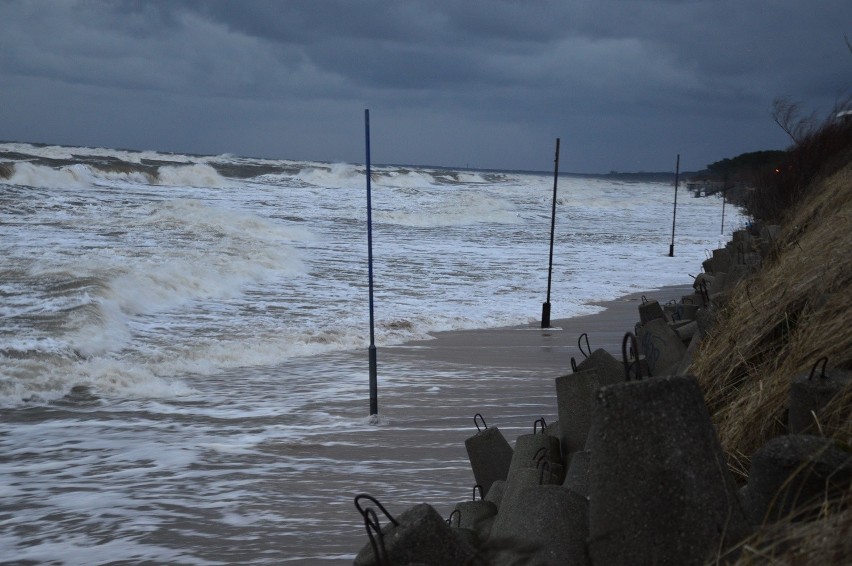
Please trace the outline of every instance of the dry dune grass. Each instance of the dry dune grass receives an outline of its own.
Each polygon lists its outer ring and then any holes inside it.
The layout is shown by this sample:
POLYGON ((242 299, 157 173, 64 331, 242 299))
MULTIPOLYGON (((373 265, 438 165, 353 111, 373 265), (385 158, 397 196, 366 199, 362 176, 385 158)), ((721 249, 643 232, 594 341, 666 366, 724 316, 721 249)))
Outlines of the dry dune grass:
MULTIPOLYGON (((851 163, 827 179, 820 181, 821 185, 789 219, 777 243, 776 253, 757 274, 745 279, 735 288, 714 329, 703 343, 692 369, 699 377, 725 449, 731 455, 735 473, 747 472, 747 457, 772 437, 784 433, 790 383, 795 376, 809 372, 819 358, 828 357, 828 368, 852 369, 852 315, 849 292, 852 287, 852 167, 851 163)), ((852 443, 852 424, 848 402, 818 416, 824 432, 846 443, 852 443)))
MULTIPOLYGON (((809 373, 819 358, 828 357, 828 369, 852 370, 852 314, 850 294, 852 287, 852 161, 828 178, 817 181, 806 200, 786 217, 774 253, 759 272, 742 281, 732 292, 712 331, 703 342, 691 370, 698 376, 733 473, 741 483, 747 477, 751 455, 770 439, 785 432, 790 383, 798 375, 809 373)), ((804 522, 783 521, 762 526, 736 550, 735 564, 840 564, 852 561, 852 496, 847 492, 842 498, 823 502, 819 520, 804 522)), ((816 416, 820 432, 852 452, 852 389, 848 388, 816 416)))

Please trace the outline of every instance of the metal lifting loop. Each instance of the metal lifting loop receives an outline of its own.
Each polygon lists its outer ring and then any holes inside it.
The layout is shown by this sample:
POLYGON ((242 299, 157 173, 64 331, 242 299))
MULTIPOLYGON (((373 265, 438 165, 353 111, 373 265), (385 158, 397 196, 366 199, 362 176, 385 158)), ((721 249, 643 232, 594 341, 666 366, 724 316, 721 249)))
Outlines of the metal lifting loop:
POLYGON ((590 348, 588 334, 584 332, 579 336, 578 341, 578 347, 580 351, 584 356, 584 358, 588 358, 591 354, 591 350, 590 348), (587 352, 583 350, 582 343, 583 338, 585 338, 587 352))
POLYGON ((446 521, 448 525, 452 526, 452 522, 453 516, 457 516, 457 522, 456 526, 460 528, 461 522, 461 511, 458 509, 454 509, 446 521))
POLYGON ((479 432, 481 432, 485 429, 487 429, 487 425, 485 421, 483 416, 479 413, 475 414, 473 419, 478 431, 479 432), (480 420, 481 419, 483 427, 481 429, 477 420, 477 416, 480 420))
POLYGON ((631 381, 631 368, 635 365, 635 380, 641 380, 641 366, 639 360, 638 349, 638 345, 636 337, 633 333, 627 331, 622 341, 622 357, 625 370, 625 381, 631 381), (627 343, 630 339, 632 357, 628 359, 627 350, 627 343))
POLYGON ((384 543, 384 537, 375 511, 371 508, 367 508, 364 513, 364 520, 365 526, 373 551, 376 562, 379 566, 385 566, 389 564, 387 553, 384 543))
POLYGON ((540 447, 533 456, 532 460, 536 461, 536 466, 541 463, 541 461, 547 457, 548 451, 547 447, 540 447))
POLYGON ((392 516, 378 500, 369 494, 361 493, 354 498, 355 505, 357 509, 362 516, 366 516, 367 511, 371 508, 364 509, 361 505, 361 499, 366 499, 375 504, 394 525, 398 526, 399 524, 397 520, 392 516))
POLYGON ((648 301, 645 295, 642 295, 641 298, 641 302, 643 305, 647 303, 648 301))
POLYGON ((473 486, 473 501, 476 501, 476 493, 477 489, 479 490, 480 500, 484 500, 484 491, 482 485, 478 484, 477 484, 473 486))
POLYGON ((544 434, 546 427, 547 427, 545 419, 542 417, 534 421, 533 434, 536 434, 537 432, 538 423, 540 422, 541 424, 541 433, 544 434))
POLYGON ((826 365, 828 361, 828 357, 822 357, 815 363, 812 369, 808 378, 809 382, 813 377, 818 365, 819 366, 822 362, 822 368, 820 376, 823 379, 827 379, 826 370, 826 365))
POLYGON ((571 366, 572 372, 576 373, 578 368, 577 365, 575 358, 572 356, 570 359, 571 366))

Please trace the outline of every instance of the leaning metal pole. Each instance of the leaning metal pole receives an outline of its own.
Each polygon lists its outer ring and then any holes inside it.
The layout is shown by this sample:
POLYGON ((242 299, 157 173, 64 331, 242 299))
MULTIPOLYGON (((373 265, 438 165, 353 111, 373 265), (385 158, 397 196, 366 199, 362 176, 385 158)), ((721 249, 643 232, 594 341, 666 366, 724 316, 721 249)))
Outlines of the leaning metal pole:
POLYGON ((669 257, 674 257, 674 248, 675 228, 676 220, 677 198, 677 194, 679 179, 679 164, 680 156, 678 153, 677 158, 675 184, 674 206, 673 215, 672 235, 670 247, 669 252, 669 257))
POLYGON ((373 275, 372 236, 371 191, 370 144, 369 110, 365 109, 366 168, 367 212, 368 244, 368 268, 369 290, 369 315, 370 331, 369 358, 369 383, 370 405, 370 415, 378 415, 377 390, 377 355, 375 343, 374 322, 373 275))
POLYGON ((550 322, 551 302, 550 304, 553 258, 555 223, 558 171, 560 144, 560 138, 556 138, 556 142, 553 189, 552 213, 551 222, 550 241, 549 262, 546 303, 543 303, 542 312, 541 328, 546 328, 550 327, 550 322))

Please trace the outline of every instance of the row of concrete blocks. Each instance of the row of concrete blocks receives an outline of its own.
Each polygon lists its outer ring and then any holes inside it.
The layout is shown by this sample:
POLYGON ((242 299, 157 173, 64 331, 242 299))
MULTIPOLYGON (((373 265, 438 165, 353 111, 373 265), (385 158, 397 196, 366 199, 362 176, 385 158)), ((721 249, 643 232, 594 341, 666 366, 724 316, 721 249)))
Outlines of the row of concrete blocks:
POLYGON ((634 329, 639 343, 641 365, 644 375, 685 375, 689 370, 695 350, 713 322, 716 308, 723 304, 728 294, 743 278, 756 269, 774 248, 779 230, 779 226, 767 226, 760 228, 758 237, 745 230, 736 231, 731 241, 723 248, 713 250, 712 256, 703 263, 704 272, 699 274, 693 282, 694 292, 681 298, 678 303, 661 306, 657 301, 644 301, 639 308, 640 320, 634 329))
POLYGON ((475 479, 481 487, 480 498, 459 503, 447 520, 426 503, 414 507, 387 523, 359 553, 355 564, 463 564, 467 563, 616 565, 639 564, 705 564, 746 538, 755 524, 785 516, 813 514, 824 497, 850 489, 852 461, 849 454, 825 438, 796 434, 775 439, 754 455, 748 486, 737 492, 696 380, 691 376, 665 376, 589 387, 597 370, 591 369, 556 378, 559 423, 517 438, 513 449, 496 426, 483 429, 465 441, 475 479), (579 412, 591 415, 585 431, 575 417, 579 412))
POLYGON ((463 564, 473 559, 489 564, 698 564, 713 558, 746 536, 753 526, 791 516, 804 520, 818 513, 821 500, 852 488, 852 457, 827 439, 800 433, 812 430, 812 413, 852 383, 852 372, 818 369, 794 379, 791 397, 806 400, 790 410, 790 435, 774 439, 754 454, 748 484, 736 492, 697 384, 692 376, 673 376, 624 381, 614 369, 625 368, 603 350, 596 350, 571 374, 555 379, 559 421, 547 427, 543 419, 534 423, 532 433, 519 436, 511 447, 497 427, 484 426, 465 443, 481 498, 458 503, 452 515, 444 520, 429 504, 416 505, 382 528, 374 528, 374 540, 360 551, 355 564, 463 564))
MULTIPOLYGON (((375 529, 375 540, 360 551, 355 564, 463 564, 475 559, 490 564, 700 564, 713 559, 749 534, 753 526, 791 516, 804 521, 819 512, 819 502, 852 488, 852 457, 837 445, 819 436, 794 434, 774 439, 754 454, 748 484, 737 492, 728 471, 698 384, 692 376, 670 376, 604 383, 593 361, 607 358, 599 353, 588 358, 586 369, 555 379, 559 422, 549 425, 534 423, 532 433, 519 436, 511 447, 497 427, 484 427, 465 442, 481 498, 459 503, 447 521, 427 504, 416 505, 381 529, 375 529)), ((798 377, 795 384, 817 384, 823 403, 831 388, 833 394, 852 383, 850 372, 835 370, 798 377)), ((808 429, 807 420, 797 427, 808 429)))

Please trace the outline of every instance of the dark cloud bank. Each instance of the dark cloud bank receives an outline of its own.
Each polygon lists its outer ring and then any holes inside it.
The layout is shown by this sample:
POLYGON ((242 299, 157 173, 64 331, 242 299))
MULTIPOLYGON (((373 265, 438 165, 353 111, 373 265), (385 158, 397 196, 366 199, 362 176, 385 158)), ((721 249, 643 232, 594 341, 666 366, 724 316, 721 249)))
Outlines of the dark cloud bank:
POLYGON ((713 161, 747 151, 783 148, 789 141, 769 117, 773 98, 788 97, 826 116, 850 91, 852 56, 844 36, 852 37, 852 1, 600 1, 399 0, 395 1, 10 1, 0 3, 0 139, 202 153, 231 153, 263 157, 363 162, 363 109, 370 108, 375 162, 549 170, 556 136, 562 139, 562 170, 580 172, 673 170, 677 152, 685 169, 699 169, 713 161))

